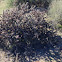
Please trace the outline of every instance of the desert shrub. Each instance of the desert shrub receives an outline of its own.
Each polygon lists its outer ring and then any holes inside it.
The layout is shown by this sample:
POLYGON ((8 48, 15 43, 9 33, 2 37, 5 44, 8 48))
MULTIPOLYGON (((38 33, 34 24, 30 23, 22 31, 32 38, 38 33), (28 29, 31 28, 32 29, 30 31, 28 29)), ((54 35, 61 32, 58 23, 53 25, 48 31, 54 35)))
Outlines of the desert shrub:
MULTIPOLYGON (((25 47, 26 49, 27 45, 34 45, 40 43, 41 45, 51 43, 51 45, 54 41, 54 33, 52 28, 53 27, 49 25, 46 21, 47 20, 44 20, 45 11, 41 11, 40 9, 36 9, 35 7, 31 7, 29 10, 28 6, 29 7, 27 3, 26 4, 22 4, 22 6, 20 3, 19 7, 12 8, 9 10, 4 11, 3 13, 3 17, 0 23, 0 33, 1 31, 0 37, 0 41, 1 43, 0 44, 4 47, 8 49, 12 49, 13 47, 17 47, 18 50, 23 50, 23 52, 25 47), (21 48, 23 49, 18 49, 21 48)), ((57 42, 56 40, 55 42, 57 42)))
POLYGON ((21 4, 28 2, 29 2, 30 8, 32 5, 36 5, 37 7, 41 7, 48 8, 49 4, 50 4, 51 0, 1 0, 0 3, 0 14, 2 14, 3 10, 5 10, 14 6, 16 6, 20 4, 18 3, 23 3, 21 4))
POLYGON ((19 3, 24 3, 29 2, 30 7, 32 5, 36 5, 37 7, 41 7, 48 8, 49 4, 50 4, 51 0, 16 0, 14 1, 17 6, 19 3))

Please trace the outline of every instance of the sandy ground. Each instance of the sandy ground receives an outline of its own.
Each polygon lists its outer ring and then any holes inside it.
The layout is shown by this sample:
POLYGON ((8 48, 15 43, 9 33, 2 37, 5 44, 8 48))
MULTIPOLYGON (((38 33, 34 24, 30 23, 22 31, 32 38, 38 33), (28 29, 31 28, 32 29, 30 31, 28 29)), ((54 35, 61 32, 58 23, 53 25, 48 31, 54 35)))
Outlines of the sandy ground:
POLYGON ((1 50, 0 51, 0 62, 13 62, 13 57, 6 55, 10 52, 5 52, 1 50))
MULTIPOLYGON (((13 57, 7 56, 5 52, 4 51, 0 51, 0 62, 13 62, 13 57)), ((58 61, 54 60, 55 59, 51 57, 52 60, 50 61, 46 61, 44 57, 41 57, 41 59, 37 61, 31 61, 34 62, 56 62, 58 61)), ((60 59, 59 62, 61 62, 60 59)), ((19 61, 14 61, 17 62, 19 61)), ((46 58, 48 58, 47 56, 46 58)))

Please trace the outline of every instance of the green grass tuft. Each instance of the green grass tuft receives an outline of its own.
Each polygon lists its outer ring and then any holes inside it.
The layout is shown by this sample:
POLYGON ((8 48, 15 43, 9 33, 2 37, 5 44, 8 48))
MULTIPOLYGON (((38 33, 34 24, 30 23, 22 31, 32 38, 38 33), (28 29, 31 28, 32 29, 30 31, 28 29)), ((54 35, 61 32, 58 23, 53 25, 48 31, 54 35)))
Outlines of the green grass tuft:
POLYGON ((14 0, 2 0, 4 1, 0 1, 0 14, 1 14, 4 12, 2 11, 8 9, 13 6, 13 4, 14 0))

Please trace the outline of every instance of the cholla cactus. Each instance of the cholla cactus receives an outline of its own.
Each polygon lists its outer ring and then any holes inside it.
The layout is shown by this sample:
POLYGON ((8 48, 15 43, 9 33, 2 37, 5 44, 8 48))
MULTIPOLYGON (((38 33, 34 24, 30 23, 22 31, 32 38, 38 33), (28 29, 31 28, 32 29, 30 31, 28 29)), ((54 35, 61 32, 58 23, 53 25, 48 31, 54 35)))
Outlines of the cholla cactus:
POLYGON ((21 48, 24 43, 24 47, 26 43, 26 45, 31 44, 35 44, 39 42, 42 44, 46 43, 46 44, 52 41, 52 39, 53 35, 54 36, 52 31, 51 33, 52 29, 51 28, 51 31, 47 30, 50 29, 51 25, 50 27, 49 25, 44 19, 45 11, 41 11, 41 10, 34 8, 36 7, 31 7, 29 10, 28 6, 29 7, 27 3, 26 4, 22 4, 21 6, 21 4, 17 7, 13 8, 9 10, 4 11, 1 25, 1 30, 0 28, 1 32, 0 39, 1 37, 0 41, 3 42, 4 46, 5 44, 7 48, 12 48, 13 46, 17 46, 18 45, 19 47, 19 44, 21 48))

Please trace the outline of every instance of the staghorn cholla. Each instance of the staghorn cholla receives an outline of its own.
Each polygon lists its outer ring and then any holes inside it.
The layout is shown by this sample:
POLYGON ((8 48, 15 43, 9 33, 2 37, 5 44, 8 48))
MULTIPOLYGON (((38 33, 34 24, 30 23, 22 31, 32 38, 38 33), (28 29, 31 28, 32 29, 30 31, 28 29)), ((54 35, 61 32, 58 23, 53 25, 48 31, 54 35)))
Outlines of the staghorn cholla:
POLYGON ((5 48, 10 49, 15 46, 20 45, 22 47, 24 43, 24 47, 26 45, 32 44, 36 44, 40 42, 41 44, 45 44, 46 42, 46 44, 50 43, 55 39, 51 39, 54 37, 54 33, 52 29, 51 30, 51 31, 47 29, 50 29, 52 27, 45 21, 47 20, 44 20, 45 11, 40 11, 40 9, 36 9, 35 7, 31 7, 30 10, 28 4, 26 3, 27 4, 22 4, 21 6, 21 4, 18 6, 14 8, 12 8, 9 10, 7 10, 3 12, 2 21, 0 25, 1 25, 0 34, 1 32, 0 36, 1 40, 0 38, 1 45, 7 47, 5 48))

